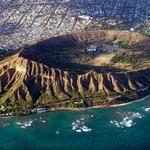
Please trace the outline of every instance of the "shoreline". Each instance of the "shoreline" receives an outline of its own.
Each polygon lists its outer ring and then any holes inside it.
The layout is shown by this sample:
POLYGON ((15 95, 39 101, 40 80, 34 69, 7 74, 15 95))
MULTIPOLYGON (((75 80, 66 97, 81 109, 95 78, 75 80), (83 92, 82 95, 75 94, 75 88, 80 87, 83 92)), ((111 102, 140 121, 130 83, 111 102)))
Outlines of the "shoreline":
POLYGON ((66 110, 75 111, 80 111, 93 109, 104 108, 109 108, 107 109, 111 108, 120 107, 129 105, 135 103, 145 100, 145 99, 150 97, 150 95, 146 96, 138 100, 130 101, 132 102, 118 104, 108 105, 95 106, 82 108, 64 108, 66 107, 58 108, 53 108, 50 110, 48 110, 48 112, 57 111, 65 110, 68 111, 66 110))
POLYGON ((146 96, 138 100, 130 101, 132 102, 118 104, 108 105, 95 106, 82 108, 68 108, 64 107, 58 108, 51 108, 47 110, 44 112, 38 113, 38 112, 21 115, 15 116, 8 116, 0 117, 0 119, 6 119, 13 118, 21 116, 24 116, 36 114, 41 114, 47 112, 63 111, 82 111, 94 109, 106 108, 108 109, 110 108, 121 107, 129 105, 135 103, 145 100, 146 98, 150 98, 150 95, 146 96))

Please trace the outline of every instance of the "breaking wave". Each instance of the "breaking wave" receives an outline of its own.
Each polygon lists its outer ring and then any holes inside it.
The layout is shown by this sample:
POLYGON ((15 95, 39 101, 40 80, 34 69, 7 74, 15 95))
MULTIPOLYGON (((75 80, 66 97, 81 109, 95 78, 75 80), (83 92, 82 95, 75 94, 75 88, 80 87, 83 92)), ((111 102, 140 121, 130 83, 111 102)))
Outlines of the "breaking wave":
POLYGON ((72 123, 72 130, 79 133, 82 132, 91 132, 92 130, 92 129, 86 126, 87 120, 94 117, 92 116, 94 115, 84 115, 78 118, 78 119, 73 122, 72 123))
POLYGON ((115 125, 116 127, 121 128, 125 128, 123 127, 129 128, 136 124, 135 119, 141 119, 143 117, 139 112, 133 113, 129 112, 131 113, 129 113, 120 121, 115 120, 111 120, 110 123, 115 125))

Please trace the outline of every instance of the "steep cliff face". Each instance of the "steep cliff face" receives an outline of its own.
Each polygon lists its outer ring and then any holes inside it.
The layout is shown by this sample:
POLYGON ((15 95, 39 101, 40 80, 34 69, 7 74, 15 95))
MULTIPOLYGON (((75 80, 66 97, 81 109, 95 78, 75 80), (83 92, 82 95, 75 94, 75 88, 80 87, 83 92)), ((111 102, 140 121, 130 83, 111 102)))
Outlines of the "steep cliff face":
MULTIPOLYGON (((0 67, 0 104, 7 104, 11 103, 15 101, 26 101, 29 103, 40 103, 44 102, 48 103, 59 102, 72 99, 77 99, 89 97, 99 97, 103 96, 108 97, 112 94, 121 94, 127 91, 131 91, 144 89, 150 85, 150 69, 141 70, 130 72, 103 72, 89 71, 84 74, 72 74, 71 72, 63 70, 56 68, 52 68, 39 61, 40 60, 36 61, 36 55, 43 52, 37 50, 33 48, 26 49, 15 55, 1 62, 0 67), (28 51, 32 49, 34 51, 28 51)), ((60 46, 65 42, 68 46, 68 42, 73 42, 74 44, 79 43, 80 39, 83 43, 84 38, 88 40, 92 38, 97 38, 96 33, 92 34, 86 34, 81 33, 82 36, 77 35, 67 41, 63 40, 64 41, 55 45, 60 46)), ((114 35, 108 35, 111 37, 110 39, 114 38, 114 35)), ((138 43, 136 40, 134 43, 138 43)))
POLYGON ((89 97, 100 96, 103 94, 107 97, 112 93, 123 93, 128 90, 139 90, 144 88, 150 85, 150 69, 143 70, 134 72, 121 73, 112 73, 114 72, 106 73, 97 73, 93 71, 87 73, 82 75, 71 75, 69 72, 58 69, 50 68, 42 64, 22 58, 17 55, 9 61, 1 65, 0 74, 1 96, 1 100, 0 98, 1 103, 8 103, 12 101, 23 100, 29 101, 34 103, 39 100, 44 101, 48 100, 50 102, 67 100, 72 99, 89 97))

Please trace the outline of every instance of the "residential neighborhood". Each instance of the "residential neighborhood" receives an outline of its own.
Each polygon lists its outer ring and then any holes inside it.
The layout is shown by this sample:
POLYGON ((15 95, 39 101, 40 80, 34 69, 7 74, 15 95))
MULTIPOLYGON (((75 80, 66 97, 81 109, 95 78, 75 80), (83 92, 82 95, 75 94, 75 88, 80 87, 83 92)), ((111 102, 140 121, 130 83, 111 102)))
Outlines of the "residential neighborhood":
POLYGON ((118 0, 112 0, 114 1, 106 0, 1 0, 0 3, 0 49, 12 50, 17 49, 26 45, 33 44, 41 40, 52 37, 73 32, 82 31, 82 30, 98 28, 99 29, 115 28, 120 29, 126 29, 131 31, 135 31, 137 27, 139 29, 144 24, 145 20, 147 20, 144 30, 149 33, 150 29, 150 22, 149 24, 150 16, 150 1, 146 0, 118 0))

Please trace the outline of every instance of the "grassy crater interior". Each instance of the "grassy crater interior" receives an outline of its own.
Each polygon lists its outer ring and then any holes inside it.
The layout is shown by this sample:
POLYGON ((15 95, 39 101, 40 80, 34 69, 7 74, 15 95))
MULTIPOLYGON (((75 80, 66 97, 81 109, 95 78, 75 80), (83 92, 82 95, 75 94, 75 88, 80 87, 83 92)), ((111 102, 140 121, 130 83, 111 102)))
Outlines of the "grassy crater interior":
POLYGON ((109 72, 122 71, 140 68, 148 67, 149 63, 149 58, 150 58, 147 46, 149 44, 144 45, 148 39, 148 38, 141 35, 137 33, 131 33, 127 31, 96 31, 98 32, 92 31, 94 32, 88 32, 78 33, 51 38, 38 43, 23 50, 20 55, 26 58, 43 63, 52 68, 57 68, 77 74, 83 74, 93 70, 97 72, 109 72), (145 49, 146 46, 146 51, 145 49))

